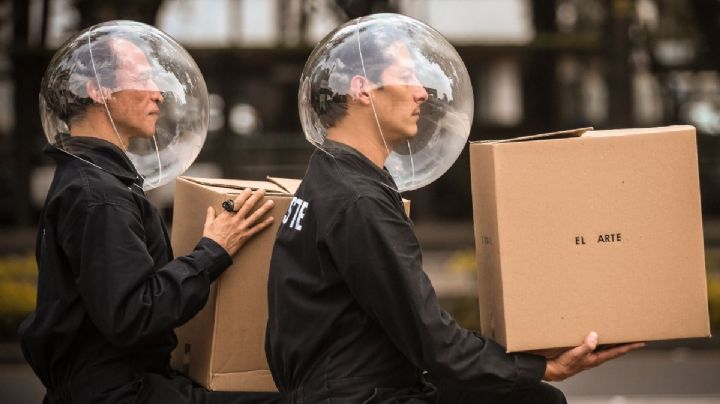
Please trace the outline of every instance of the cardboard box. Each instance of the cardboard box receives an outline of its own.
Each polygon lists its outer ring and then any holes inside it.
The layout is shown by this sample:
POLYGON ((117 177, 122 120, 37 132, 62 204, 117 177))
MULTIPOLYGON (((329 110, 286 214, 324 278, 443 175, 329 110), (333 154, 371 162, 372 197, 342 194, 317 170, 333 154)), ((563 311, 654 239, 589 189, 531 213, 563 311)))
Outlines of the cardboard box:
POLYGON ((265 199, 274 199, 275 205, 270 214, 276 219, 269 228, 249 240, 234 258, 232 266, 225 271, 212 286, 207 304, 194 318, 176 330, 178 345, 172 356, 172 366, 206 388, 219 391, 277 391, 268 366, 264 349, 264 340, 267 317, 267 280, 271 255, 276 233, 300 180, 270 178, 266 181, 244 181, 179 177, 176 183, 172 236, 172 244, 175 255, 179 256, 191 252, 201 237, 207 206, 214 206, 217 212, 224 200, 232 199, 245 188, 265 188, 266 194, 265 199))
POLYGON ((472 143, 470 147, 472 188, 482 334, 503 344, 509 352, 575 346, 591 331, 598 331, 601 344, 710 336, 695 130, 692 126, 671 126, 659 128, 600 131, 574 130, 508 140, 472 143))

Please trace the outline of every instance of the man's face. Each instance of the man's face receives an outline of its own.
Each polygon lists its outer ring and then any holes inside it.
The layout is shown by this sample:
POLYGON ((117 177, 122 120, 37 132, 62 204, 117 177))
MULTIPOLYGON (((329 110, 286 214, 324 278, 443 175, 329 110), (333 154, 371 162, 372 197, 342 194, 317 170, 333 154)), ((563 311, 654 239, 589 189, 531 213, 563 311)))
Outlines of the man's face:
POLYGON ((163 98, 157 86, 152 77, 152 69, 143 51, 131 42, 123 39, 115 39, 112 44, 113 49, 119 60, 115 78, 115 87, 107 101, 107 105, 118 133, 126 138, 143 137, 148 138, 154 136, 160 111, 159 104, 163 102, 163 98))
POLYGON ((381 74, 382 86, 373 92, 373 101, 378 120, 387 144, 393 147, 410 138, 414 137, 418 131, 417 126, 420 115, 420 105, 428 99, 428 95, 425 89, 419 82, 415 72, 415 67, 408 49, 403 43, 397 42, 388 48, 388 53, 392 55, 393 61, 381 74))

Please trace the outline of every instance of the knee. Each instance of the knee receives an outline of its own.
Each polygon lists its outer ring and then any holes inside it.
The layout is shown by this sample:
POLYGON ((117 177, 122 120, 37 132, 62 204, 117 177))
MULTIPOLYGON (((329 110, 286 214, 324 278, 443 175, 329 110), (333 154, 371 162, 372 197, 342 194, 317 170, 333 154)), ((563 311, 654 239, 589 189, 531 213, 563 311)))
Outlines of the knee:
POLYGON ((549 384, 545 383, 541 383, 540 387, 534 392, 534 396, 533 403, 552 404, 567 404, 566 398, 563 392, 557 388, 549 384))

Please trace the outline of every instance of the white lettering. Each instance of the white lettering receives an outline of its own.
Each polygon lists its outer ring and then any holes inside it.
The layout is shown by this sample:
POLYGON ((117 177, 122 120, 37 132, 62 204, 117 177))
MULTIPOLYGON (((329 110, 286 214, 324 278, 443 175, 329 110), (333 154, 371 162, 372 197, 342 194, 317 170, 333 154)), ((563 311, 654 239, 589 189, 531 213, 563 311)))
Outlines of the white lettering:
POLYGON ((302 231, 302 220, 304 219, 309 203, 297 197, 293 197, 287 211, 282 220, 282 223, 285 224, 289 222, 289 226, 295 230, 302 231))
POLYGON ((302 230, 302 219, 304 218, 305 212, 308 206, 308 202, 303 201, 301 207, 298 208, 296 212, 295 223, 295 229, 299 231, 302 230))
POLYGON ((291 213, 293 209, 293 207, 296 203, 298 199, 295 197, 294 196, 289 206, 287 211, 282 220, 282 223, 286 225, 287 221, 291 215, 291 213))
POLYGON ((294 197, 288 208, 287 212, 283 218, 283 224, 288 222, 290 222, 289 227, 295 230, 302 230, 302 221, 305 216, 305 212, 308 207, 308 203, 299 198, 294 197))

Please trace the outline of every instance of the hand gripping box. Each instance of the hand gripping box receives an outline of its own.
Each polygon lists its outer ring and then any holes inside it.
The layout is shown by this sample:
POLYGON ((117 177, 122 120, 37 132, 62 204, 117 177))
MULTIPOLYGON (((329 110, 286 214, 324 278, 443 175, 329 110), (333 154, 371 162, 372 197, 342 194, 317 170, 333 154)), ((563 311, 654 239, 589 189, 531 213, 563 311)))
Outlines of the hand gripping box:
POLYGON ((176 330, 178 345, 172 356, 172 366, 208 389, 222 391, 277 391, 266 361, 264 347, 264 338, 267 319, 267 282, 270 260, 276 232, 301 180, 269 178, 265 181, 248 181, 179 177, 176 183, 172 237, 172 244, 175 255, 179 256, 191 252, 201 237, 207 206, 213 206, 218 214, 223 201, 234 198, 245 188, 265 188, 266 194, 265 199, 274 199, 275 205, 270 213, 275 219, 271 226, 248 241, 233 259, 233 264, 213 283, 206 306, 191 320, 176 330))
POLYGON ((591 331, 598 331, 601 344, 710 336, 695 129, 689 125, 657 128, 596 131, 581 129, 500 141, 477 142, 470 145, 472 189, 478 275, 481 333, 505 346, 509 352, 575 346, 591 331))

